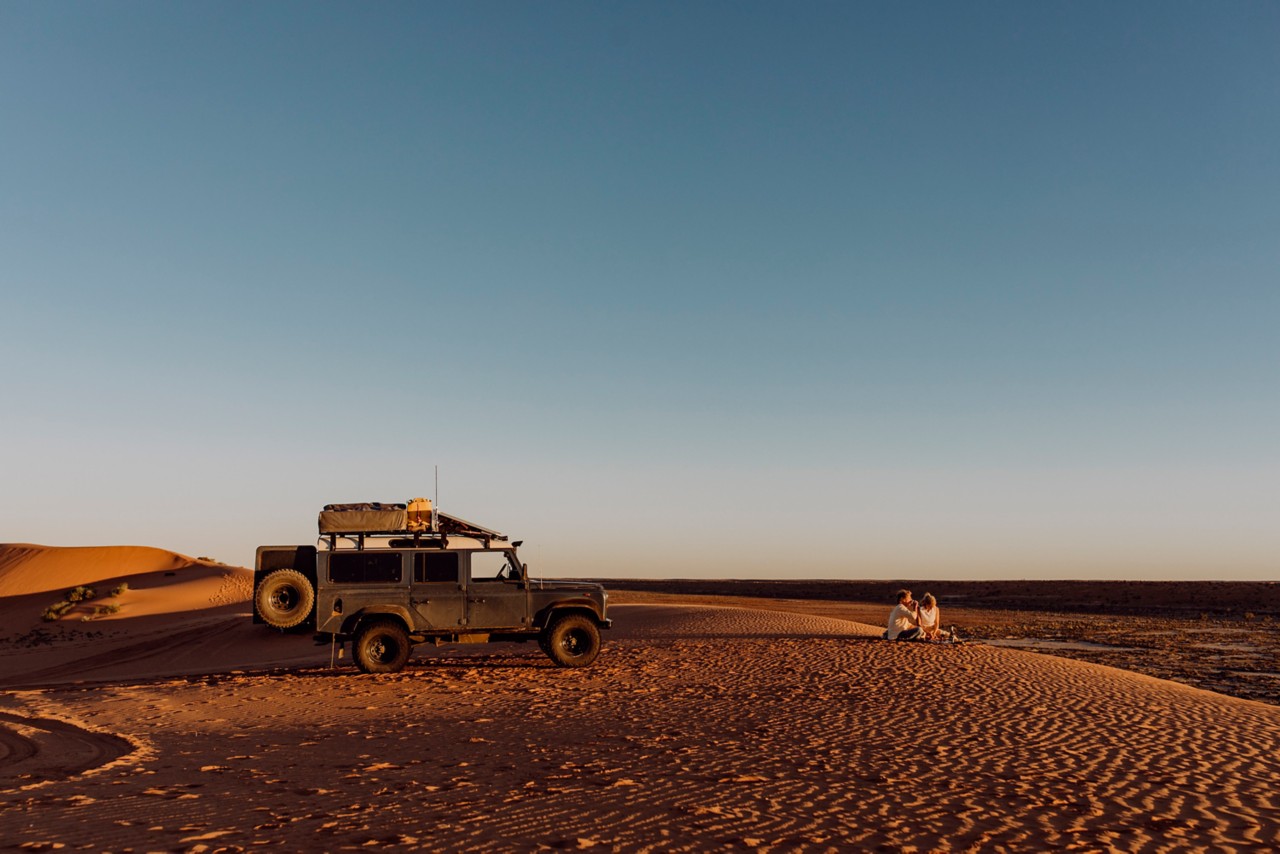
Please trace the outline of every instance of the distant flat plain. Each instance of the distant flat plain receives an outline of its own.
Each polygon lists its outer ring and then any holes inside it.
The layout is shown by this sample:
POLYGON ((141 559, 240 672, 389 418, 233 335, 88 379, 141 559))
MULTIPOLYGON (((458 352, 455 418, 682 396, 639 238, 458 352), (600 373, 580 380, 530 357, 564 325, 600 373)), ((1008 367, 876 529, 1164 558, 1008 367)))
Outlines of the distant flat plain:
POLYGON ((728 602, 744 607, 780 609, 884 626, 897 589, 907 587, 918 597, 930 591, 940 600, 944 626, 956 625, 961 636, 1130 670, 1226 694, 1280 705, 1280 584, 1273 582, 1189 581, 1095 581, 789 580, 625 580, 604 580, 616 602, 728 602))

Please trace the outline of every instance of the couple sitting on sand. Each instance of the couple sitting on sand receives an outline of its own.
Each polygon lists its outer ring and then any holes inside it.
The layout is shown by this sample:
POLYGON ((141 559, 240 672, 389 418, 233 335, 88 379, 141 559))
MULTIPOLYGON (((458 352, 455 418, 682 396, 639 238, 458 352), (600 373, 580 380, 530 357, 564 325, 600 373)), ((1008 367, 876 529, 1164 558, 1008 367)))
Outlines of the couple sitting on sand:
POLYGON ((897 597, 897 604, 891 612, 887 630, 883 637, 889 640, 952 642, 958 641, 954 627, 948 632, 941 630, 940 613, 935 597, 927 592, 919 603, 913 601, 911 590, 899 590, 897 597))

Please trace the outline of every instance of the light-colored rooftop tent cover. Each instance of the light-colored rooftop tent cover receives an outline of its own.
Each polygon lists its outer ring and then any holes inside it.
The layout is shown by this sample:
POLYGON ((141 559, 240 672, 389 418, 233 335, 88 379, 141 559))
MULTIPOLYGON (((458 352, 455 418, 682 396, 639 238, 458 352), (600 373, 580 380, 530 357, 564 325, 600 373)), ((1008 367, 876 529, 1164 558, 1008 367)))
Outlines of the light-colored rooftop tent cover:
MULTIPOLYGON (((390 547, 389 537, 401 538, 415 536, 408 528, 408 516, 404 505, 392 504, 364 504, 360 505, 329 505, 319 513, 318 528, 321 536, 317 547, 323 550, 343 547, 358 538, 361 548, 390 547)), ((438 544, 450 549, 484 549, 494 540, 507 541, 506 535, 454 516, 436 511, 434 530, 419 533, 420 537, 444 542, 438 544)))

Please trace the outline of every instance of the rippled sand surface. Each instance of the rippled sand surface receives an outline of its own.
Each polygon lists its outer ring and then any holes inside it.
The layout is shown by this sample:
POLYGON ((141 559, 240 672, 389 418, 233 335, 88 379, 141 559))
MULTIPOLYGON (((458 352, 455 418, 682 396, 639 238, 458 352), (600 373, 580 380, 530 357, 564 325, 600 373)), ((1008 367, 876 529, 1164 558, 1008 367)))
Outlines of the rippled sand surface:
POLYGON ((1262 850, 1279 846, 1280 709, 1098 665, 985 645, 937 646, 879 642, 879 628, 812 615, 698 605, 622 605, 598 663, 582 672, 557 669, 533 645, 432 650, 398 675, 372 677, 327 667, 327 650, 316 650, 314 663, 270 668, 243 666, 204 676, 167 677, 160 662, 151 678, 8 691, 0 703, 0 837, 6 845, 114 850, 346 850, 382 845, 429 850, 565 849, 692 851, 728 848, 781 851, 912 850, 1262 850))

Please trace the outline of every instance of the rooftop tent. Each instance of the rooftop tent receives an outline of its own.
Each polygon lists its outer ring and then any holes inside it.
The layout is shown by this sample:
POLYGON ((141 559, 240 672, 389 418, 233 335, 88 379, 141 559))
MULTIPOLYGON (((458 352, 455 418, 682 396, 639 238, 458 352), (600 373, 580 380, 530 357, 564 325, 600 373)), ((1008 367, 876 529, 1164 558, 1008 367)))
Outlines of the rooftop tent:
POLYGON ((408 516, 405 504, 389 504, 377 502, 352 504, 334 504, 326 505, 319 514, 318 522, 319 534, 387 533, 407 530, 408 516))
MULTIPOLYGON (((395 535, 412 533, 407 505, 372 502, 355 504, 331 504, 324 507, 318 517, 318 527, 320 535, 341 534, 395 535)), ((436 525, 434 530, 426 532, 430 535, 474 536, 488 539, 506 540, 506 535, 448 514, 435 512, 436 525)))

